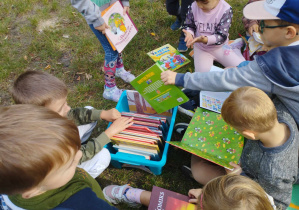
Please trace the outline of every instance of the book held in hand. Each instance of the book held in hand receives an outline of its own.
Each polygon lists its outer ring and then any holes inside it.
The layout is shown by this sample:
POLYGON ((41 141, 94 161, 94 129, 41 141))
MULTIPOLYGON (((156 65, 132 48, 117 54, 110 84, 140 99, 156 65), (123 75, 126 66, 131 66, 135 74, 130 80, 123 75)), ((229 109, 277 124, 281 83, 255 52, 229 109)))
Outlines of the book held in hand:
POLYGON ((184 66, 189 63, 190 63, 190 60, 169 44, 167 44, 163 46, 147 53, 156 63, 162 70, 170 70, 174 71, 184 66))
POLYGON ((128 13, 125 15, 123 15, 124 11, 124 9, 120 1, 116 2, 101 13, 102 17, 103 18, 105 22, 110 28, 105 30, 106 34, 107 37, 111 45, 114 50, 116 49, 118 52, 122 52, 122 51, 131 40, 137 33, 137 29, 134 23, 130 17, 128 13))
POLYGON ((196 205, 188 202, 190 198, 188 196, 184 195, 168 190, 155 186, 154 185, 151 194, 150 203, 148 209, 149 210, 156 210, 160 209, 167 210, 196 210, 196 205))
POLYGON ((151 106, 158 114, 162 113, 174 107, 184 103, 189 100, 187 96, 177 87, 174 85, 165 85, 161 78, 162 71, 156 64, 151 67, 135 78, 131 83, 131 84, 151 106))
POLYGON ((238 163, 243 149, 244 141, 244 137, 237 132, 234 128, 225 123, 220 114, 201 108, 197 108, 197 109, 181 141, 182 142, 168 141, 168 143, 193 154, 222 166, 229 169, 234 169, 229 163, 231 162, 238 163))

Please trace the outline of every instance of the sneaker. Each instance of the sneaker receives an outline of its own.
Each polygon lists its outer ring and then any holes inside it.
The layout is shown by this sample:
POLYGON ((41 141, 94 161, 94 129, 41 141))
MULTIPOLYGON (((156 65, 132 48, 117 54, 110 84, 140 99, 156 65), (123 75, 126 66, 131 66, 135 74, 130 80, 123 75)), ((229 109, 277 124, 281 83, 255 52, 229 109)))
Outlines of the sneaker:
POLYGON ((175 124, 173 129, 174 129, 175 132, 181 135, 185 135, 184 134, 187 129, 189 125, 188 123, 178 123, 176 124, 175 124))
POLYGON ((193 117, 194 113, 195 113, 195 109, 198 107, 195 102, 194 100, 189 100, 189 101, 185 103, 178 106, 178 111, 191 117, 193 117))
POLYGON ((175 22, 170 26, 171 30, 175 31, 181 29, 181 23, 178 18, 177 18, 175 22))
POLYGON ((104 85, 105 90, 104 88, 103 96, 105 99, 110 100, 117 102, 118 102, 119 99, 123 91, 122 89, 119 89, 115 86, 111 88, 109 88, 105 86, 104 85))
POLYGON ((124 69, 125 68, 119 68, 121 69, 116 69, 116 71, 115 76, 118 77, 119 77, 126 82, 129 83, 136 78, 135 77, 135 76, 129 72, 124 69))
POLYGON ((127 198, 125 195, 128 189, 132 188, 127 184, 122 186, 114 185, 110 185, 104 188, 103 191, 104 196, 106 200, 113 204, 125 203, 129 206, 133 208, 137 208, 141 207, 141 205, 140 203, 136 203, 129 200, 127 198))
POLYGON ((233 49, 240 49, 244 46, 244 42, 242 38, 239 38, 235 40, 231 43, 228 45, 233 49))
POLYGON ((192 89, 183 88, 182 91, 189 99, 193 99, 196 103, 195 98, 197 98, 199 99, 200 91, 198 90, 190 90, 192 89))
POLYGON ((185 37, 184 35, 182 38, 181 36, 179 40, 178 51, 181 52, 186 52, 188 49, 187 45, 186 47, 186 42, 184 41, 185 37))

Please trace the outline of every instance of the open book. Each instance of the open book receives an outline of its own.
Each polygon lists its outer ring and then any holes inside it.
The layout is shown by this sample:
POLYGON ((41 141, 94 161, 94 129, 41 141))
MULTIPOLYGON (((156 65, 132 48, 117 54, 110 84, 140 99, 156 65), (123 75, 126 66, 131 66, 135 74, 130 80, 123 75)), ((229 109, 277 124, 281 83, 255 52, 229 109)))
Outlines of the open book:
POLYGON ((101 13, 102 17, 107 25, 111 28, 105 30, 106 34, 106 35, 113 49, 115 50, 116 49, 120 53, 136 34, 138 30, 137 29, 134 23, 130 17, 129 14, 123 15, 123 11, 124 11, 122 4, 118 1, 116 2, 101 13))
POLYGON ((131 84, 143 97, 151 106, 155 111, 159 114, 188 101, 188 97, 177 87, 174 85, 165 85, 161 78, 162 71, 156 64, 151 67, 135 78, 131 83, 131 84))
POLYGON ((181 141, 182 142, 169 141, 168 143, 179 148, 215 163, 226 168, 232 169, 233 167, 228 164, 231 162, 238 163, 243 149, 244 141, 244 137, 239 134, 234 128, 226 124, 223 119, 221 115, 211 111, 200 108, 197 109, 181 141))
POLYGON ((183 55, 173 47, 169 44, 167 44, 163 46, 147 53, 156 63, 162 70, 170 70, 174 71, 189 63, 191 61, 183 55))
POLYGON ((189 201, 189 197, 188 196, 177 193, 155 186, 153 186, 149 205, 148 210, 156 210, 160 209, 167 210, 196 210, 196 205, 188 202, 189 201))

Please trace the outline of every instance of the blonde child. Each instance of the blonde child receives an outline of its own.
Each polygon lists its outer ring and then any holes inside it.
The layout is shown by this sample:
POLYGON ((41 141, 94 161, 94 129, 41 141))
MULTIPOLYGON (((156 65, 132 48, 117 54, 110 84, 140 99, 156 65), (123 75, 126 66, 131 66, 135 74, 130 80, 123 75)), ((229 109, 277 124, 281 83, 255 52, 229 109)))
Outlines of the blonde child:
POLYGON ((225 67, 233 66, 237 66, 245 60, 240 51, 243 44, 243 40, 234 44, 228 45, 229 27, 230 29, 233 14, 232 9, 229 4, 222 0, 195 0, 189 8, 183 27, 186 38, 185 39, 187 47, 194 45, 194 63, 196 72, 208 72, 212 66, 215 59, 217 61, 225 67))
POLYGON ((14 83, 12 90, 11 90, 13 98, 16 104, 32 104, 49 108, 51 110, 56 112, 62 116, 74 121, 78 126, 82 144, 81 149, 83 155, 79 162, 79 166, 88 172, 91 176, 95 178, 101 174, 109 165, 111 158, 110 153, 104 146, 110 142, 110 138, 115 134, 130 126, 130 119, 129 121, 122 117, 116 109, 102 110, 83 108, 74 108, 72 109, 68 106, 67 101, 68 90, 65 84, 60 80, 54 76, 44 72, 36 71, 27 71, 19 76, 14 83), (95 126, 96 122, 100 120, 104 120, 113 122, 111 126, 105 131, 95 138, 89 138, 90 135, 95 126))
MULTIPOLYGON (((105 35, 105 30, 109 28, 101 16, 101 12, 117 1, 118 0, 71 0, 71 4, 83 15, 91 29, 101 44, 104 49, 105 53, 105 61, 104 65, 105 77, 105 83, 103 95, 104 98, 109 100, 118 101, 123 91, 123 90, 117 88, 115 80, 115 77, 120 77, 126 82, 130 82, 136 77, 124 69, 124 66, 121 54, 117 50, 114 51, 105 35)), ((124 7, 124 11, 123 15, 126 15, 129 10, 129 0, 121 0, 124 7)))

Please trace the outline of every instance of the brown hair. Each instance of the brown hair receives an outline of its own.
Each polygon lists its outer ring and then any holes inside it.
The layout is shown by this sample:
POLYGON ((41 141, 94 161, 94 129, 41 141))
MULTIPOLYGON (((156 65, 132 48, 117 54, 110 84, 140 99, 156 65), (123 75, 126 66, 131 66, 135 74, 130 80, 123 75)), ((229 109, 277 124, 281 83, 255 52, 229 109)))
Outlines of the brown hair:
POLYGON ((257 88, 253 87, 242 87, 235 90, 224 102, 221 110, 221 114, 226 123, 230 125, 240 131, 249 130, 260 132, 265 132, 269 130, 274 126, 277 119, 277 113, 274 105, 270 98, 262 91, 257 88))
POLYGON ((41 106, 29 105, 14 105, 7 107, 0 107, 0 194, 19 194, 39 185, 51 170, 56 167, 63 165, 70 160, 81 145, 78 130, 73 122, 48 109, 41 106))
POLYGON ((274 210, 269 200, 265 191, 259 184, 252 180, 246 177, 239 175, 235 175, 226 175, 218 177, 212 180, 205 185, 202 191, 202 201, 199 197, 198 210, 239 210, 241 209, 245 210, 274 210))
POLYGON ((27 71, 19 76, 15 81, 12 90, 11 89, 12 96, 16 104, 32 104, 42 106, 44 106, 50 103, 54 100, 60 99, 67 96, 68 92, 67 88, 64 82, 63 82, 56 77, 52 75, 45 72, 37 71, 27 71))

